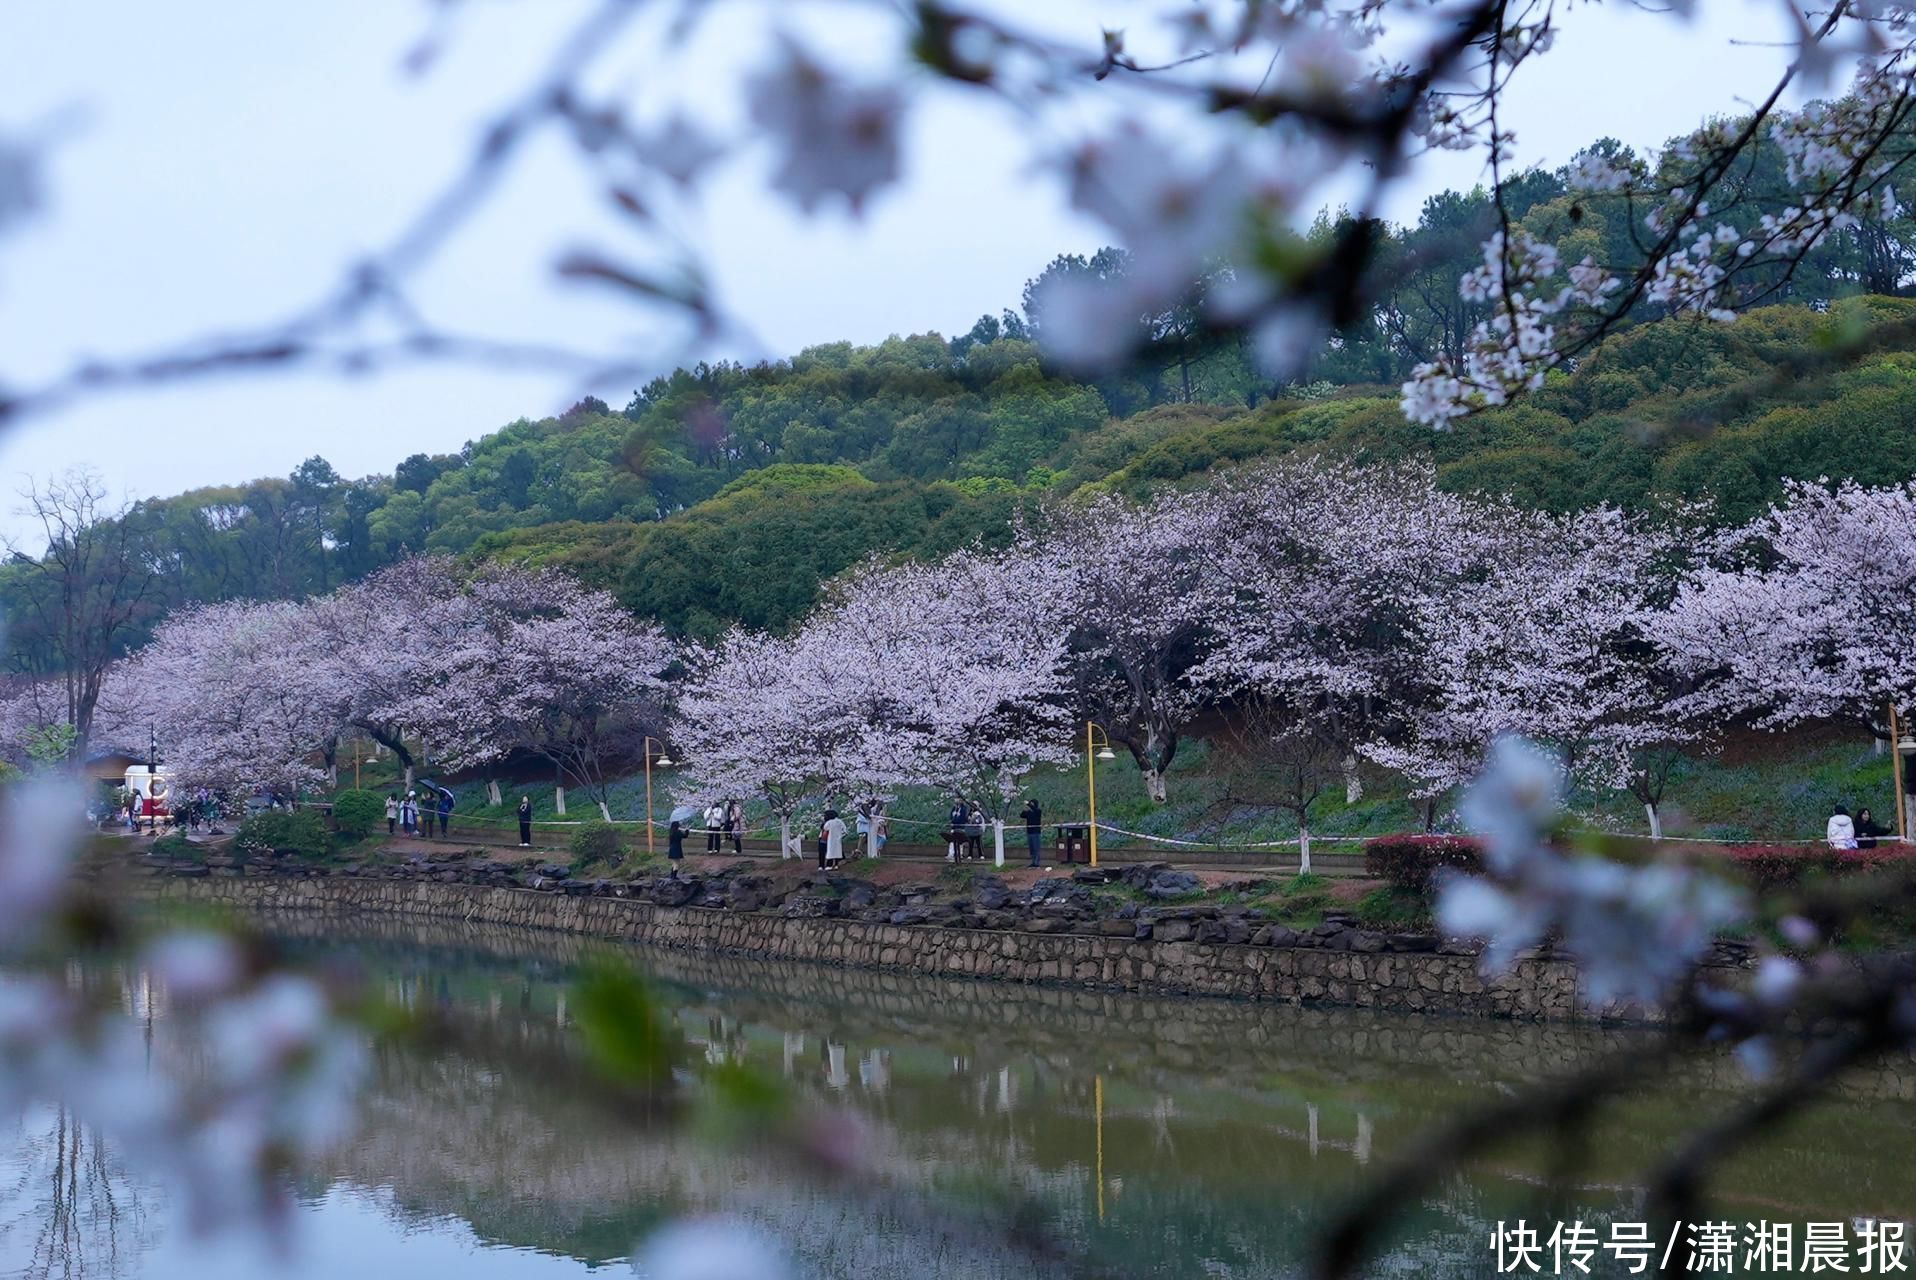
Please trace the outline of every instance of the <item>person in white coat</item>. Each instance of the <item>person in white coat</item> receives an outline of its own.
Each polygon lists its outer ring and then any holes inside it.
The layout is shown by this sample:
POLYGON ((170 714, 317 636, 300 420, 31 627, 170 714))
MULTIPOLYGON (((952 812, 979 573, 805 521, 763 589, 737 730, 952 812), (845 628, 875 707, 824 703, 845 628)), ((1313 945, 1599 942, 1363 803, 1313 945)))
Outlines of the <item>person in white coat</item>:
POLYGON ((827 866, 835 866, 842 862, 844 855, 843 843, 847 830, 846 824, 836 811, 827 810, 822 830, 825 838, 825 862, 827 866))
POLYGON ((1835 806, 1826 826, 1826 838, 1831 848, 1838 849, 1856 849, 1857 843, 1853 821, 1845 807, 1839 804, 1835 806))

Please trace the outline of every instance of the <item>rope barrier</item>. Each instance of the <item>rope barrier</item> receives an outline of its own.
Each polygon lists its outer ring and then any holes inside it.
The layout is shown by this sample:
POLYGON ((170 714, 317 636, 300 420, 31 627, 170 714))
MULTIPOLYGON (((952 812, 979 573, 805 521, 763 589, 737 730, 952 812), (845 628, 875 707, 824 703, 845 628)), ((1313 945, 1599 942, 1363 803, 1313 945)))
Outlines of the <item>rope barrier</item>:
MULTIPOLYGON (((1615 832, 1592 828, 1569 828, 1565 834, 1641 842, 1655 845, 1780 846, 1805 847, 1828 846, 1827 838, 1736 838, 1615 832)), ((1133 830, 1101 822, 1095 824, 1100 832, 1177 848, 1224 851, 1248 851, 1296 849, 1302 844, 1299 837, 1254 841, 1192 840, 1133 830)), ((1430 835, 1468 838, 1468 833, 1440 832, 1389 832, 1358 835, 1312 834, 1312 845, 1361 843, 1402 835, 1430 835)), ((945 834, 955 829, 949 824, 885 815, 882 820, 889 826, 919 827, 945 834)), ((519 819, 454 811, 449 817, 465 822, 514 827, 519 819)), ((608 821, 604 819, 533 818, 533 827, 575 827, 608 821)), ((744 829, 739 838, 778 838, 781 829, 776 825, 744 829)), ((682 828, 687 837, 706 836, 713 829, 691 823, 682 828)), ((1911 843, 1898 835, 1886 834, 1873 837, 1879 845, 1911 843)), ((609 825, 643 828, 646 818, 615 819, 609 825)), ((1080 820, 1048 821, 1044 825, 1088 828, 1091 824, 1080 820)), ((792 823, 792 835, 801 835, 812 827, 811 823, 792 823)), ((1024 823, 1006 819, 1006 832, 1022 832, 1024 823)), ((303 802, 304 807, 332 810, 332 802, 303 802)), ((717 829, 723 842, 734 838, 730 827, 717 829)), ((437 810, 421 807, 420 820, 437 816, 437 810)), ((652 820, 656 829, 669 828, 669 821, 652 820)), ((984 833, 993 832, 991 820, 986 822, 984 833)))

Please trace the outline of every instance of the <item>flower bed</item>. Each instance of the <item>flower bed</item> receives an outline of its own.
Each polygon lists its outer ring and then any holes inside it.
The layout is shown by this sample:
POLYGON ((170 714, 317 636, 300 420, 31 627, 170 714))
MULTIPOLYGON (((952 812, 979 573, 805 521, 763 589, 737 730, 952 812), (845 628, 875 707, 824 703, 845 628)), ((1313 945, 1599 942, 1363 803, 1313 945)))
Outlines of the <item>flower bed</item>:
POLYGON ((1365 842, 1366 873, 1370 876, 1387 880, 1394 886, 1423 893, 1429 891, 1433 877, 1440 871, 1448 869, 1468 873, 1480 872, 1482 864, 1482 846, 1478 840, 1459 836, 1414 834, 1385 836, 1365 842))

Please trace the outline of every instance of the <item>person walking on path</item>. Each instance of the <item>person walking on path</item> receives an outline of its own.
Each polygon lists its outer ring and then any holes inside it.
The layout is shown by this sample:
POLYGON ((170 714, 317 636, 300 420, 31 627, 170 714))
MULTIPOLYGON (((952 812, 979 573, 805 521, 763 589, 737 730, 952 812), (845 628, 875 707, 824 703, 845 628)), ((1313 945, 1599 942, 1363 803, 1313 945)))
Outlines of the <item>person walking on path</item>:
POLYGON ((1878 839, 1889 834, 1887 830, 1875 822, 1870 809, 1866 807, 1858 810, 1853 822, 1856 839, 1856 847, 1860 849, 1873 849, 1877 847, 1878 839))
POLYGON ((448 834, 449 820, 454 808, 454 796, 450 791, 442 789, 437 809, 440 836, 444 837, 448 834))
POLYGON ((415 792, 408 792, 400 807, 401 828, 408 836, 416 834, 418 815, 418 809, 415 792))
POLYGON ((1041 865, 1042 815, 1041 806, 1035 797, 1029 797, 1021 812, 1021 816, 1024 822, 1027 840, 1030 867, 1037 868, 1041 865))
POLYGON ((718 802, 715 801, 706 808, 703 814, 707 833, 706 853, 717 853, 721 851, 721 825, 723 821, 724 811, 718 802))
POLYGON ((871 822, 872 848, 871 857, 876 858, 882 854, 888 839, 889 820, 882 808, 873 814, 871 822))
POLYGON ((520 847, 525 848, 531 847, 532 804, 528 796, 522 796, 517 809, 520 840, 520 847))
POLYGON ((1826 838, 1831 848, 1841 850, 1857 848, 1856 833, 1854 824, 1845 807, 1839 804, 1835 806, 1826 826, 1826 838))
POLYGON ((399 814, 399 799, 397 793, 390 793, 385 803, 385 815, 388 826, 389 837, 396 834, 399 814))
POLYGON ((982 845, 985 826, 985 816, 981 806, 973 803, 967 820, 966 831, 969 857, 973 860, 981 860, 983 856, 982 845))
POLYGON ((727 824, 730 833, 735 856, 742 856, 743 852, 742 843, 745 825, 742 802, 733 799, 728 806, 727 824))
POLYGON ((671 873, 674 879, 678 877, 679 864, 684 858, 684 843, 685 831, 680 821, 675 818, 670 824, 668 835, 668 858, 671 863, 671 873))
POLYGON ((843 842, 847 831, 846 824, 835 810, 826 810, 823 832, 825 838, 824 863, 829 869, 841 865, 844 855, 843 842))
POLYGON ((855 831, 858 838, 858 842, 866 857, 871 856, 871 821, 868 811, 859 810, 855 820, 855 831))

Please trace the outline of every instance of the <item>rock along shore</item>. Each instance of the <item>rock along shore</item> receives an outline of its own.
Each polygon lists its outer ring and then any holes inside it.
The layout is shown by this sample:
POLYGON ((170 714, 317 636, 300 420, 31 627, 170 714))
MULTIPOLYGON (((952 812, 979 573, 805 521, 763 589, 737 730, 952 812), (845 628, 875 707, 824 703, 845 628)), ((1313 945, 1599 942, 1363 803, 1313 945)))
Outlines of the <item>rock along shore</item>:
MULTIPOLYGON (((1199 887, 1159 863, 1081 870, 1016 890, 986 873, 955 887, 930 882, 879 887, 849 875, 813 873, 795 881, 743 864, 704 875, 579 882, 562 867, 486 863, 449 855, 441 860, 340 871, 278 861, 240 866, 222 858, 176 865, 148 859, 135 864, 142 893, 165 900, 210 902, 249 912, 286 911, 339 916, 389 915, 554 931, 644 946, 914 974, 1131 992, 1551 1021, 1647 1021, 1654 1015, 1637 1009, 1585 1010, 1578 1001, 1576 966, 1545 949, 1524 957, 1508 975, 1488 980, 1479 973, 1475 948, 1447 944, 1429 935, 1375 932, 1336 912, 1304 932, 1270 920, 1254 905, 1179 902, 1199 887)), ((1734 944, 1720 944, 1711 965, 1743 968, 1748 953, 1734 944)))

